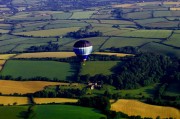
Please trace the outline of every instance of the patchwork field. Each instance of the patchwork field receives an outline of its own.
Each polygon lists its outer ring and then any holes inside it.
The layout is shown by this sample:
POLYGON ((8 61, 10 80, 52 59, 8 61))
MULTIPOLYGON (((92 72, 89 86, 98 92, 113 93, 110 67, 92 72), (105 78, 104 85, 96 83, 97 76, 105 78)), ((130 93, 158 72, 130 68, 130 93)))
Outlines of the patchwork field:
POLYGON ((17 54, 0 54, 0 60, 6 60, 16 55, 17 54))
MULTIPOLYGON (((41 81, 18 81, 4 80, 0 80, 0 86, 1 84, 0 91, 3 94, 12 94, 16 93, 21 94, 33 93, 44 89, 44 88, 48 86, 63 85, 71 85, 68 83, 53 82, 41 81)), ((77 84, 70 84, 73 85, 79 85, 77 84)))
POLYGON ((113 74, 112 73, 112 68, 117 64, 121 62, 113 61, 89 61, 85 63, 86 64, 82 66, 81 73, 79 74, 83 75, 88 74, 92 76, 96 74, 101 74, 101 73, 105 75, 113 74), (104 65, 105 64, 107 65, 104 65))
POLYGON ((34 61, 16 60, 9 60, 5 66, 4 67, 0 74, 1 75, 10 75, 14 78, 21 77, 27 79, 25 78, 31 79, 29 78, 39 77, 37 76, 45 77, 49 78, 51 80, 55 78, 57 78, 59 80, 68 80, 74 73, 73 69, 71 69, 71 65, 69 63, 65 63, 52 61, 34 61))
POLYGON ((111 106, 111 110, 120 111, 129 115, 141 115, 141 117, 148 117, 157 118, 155 117, 160 116, 160 118, 170 118, 168 117, 176 118, 176 119, 180 118, 180 111, 177 109, 171 107, 167 107, 151 105, 147 104, 134 100, 129 100, 122 99, 118 100, 115 104, 114 102, 111 106))

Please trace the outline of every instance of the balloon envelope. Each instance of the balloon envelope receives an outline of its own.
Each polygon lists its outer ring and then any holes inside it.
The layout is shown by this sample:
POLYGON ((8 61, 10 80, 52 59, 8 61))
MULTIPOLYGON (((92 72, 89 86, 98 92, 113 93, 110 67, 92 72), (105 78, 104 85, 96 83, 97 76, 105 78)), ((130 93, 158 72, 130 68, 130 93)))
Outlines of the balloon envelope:
POLYGON ((77 56, 81 58, 83 61, 87 60, 89 54, 91 54, 93 48, 92 44, 88 41, 84 40, 80 40, 76 42, 73 47, 74 47, 73 50, 77 56))

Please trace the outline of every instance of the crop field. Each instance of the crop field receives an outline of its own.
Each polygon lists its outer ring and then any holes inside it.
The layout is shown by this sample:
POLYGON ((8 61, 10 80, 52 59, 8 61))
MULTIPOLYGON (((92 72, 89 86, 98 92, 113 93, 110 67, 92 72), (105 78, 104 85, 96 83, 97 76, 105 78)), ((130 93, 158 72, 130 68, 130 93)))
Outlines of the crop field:
MULTIPOLYGON (((21 94, 33 93, 44 89, 44 88, 48 86, 61 85, 71 85, 68 83, 53 82, 41 81, 16 81, 4 80, 0 80, 0 86, 1 84, 0 91, 3 94, 12 94, 16 93, 21 94)), ((74 85, 79 85, 77 84, 71 84, 74 85)))
POLYGON ((146 19, 134 20, 137 22, 143 25, 146 24, 150 23, 154 23, 155 22, 156 23, 157 22, 161 24, 161 22, 167 21, 166 22, 168 21, 164 18, 148 18, 150 19, 146 19))
POLYGON ((6 60, 16 55, 17 54, 0 54, 0 60, 6 60))
POLYGON ((28 98, 26 97, 22 97, 8 96, 0 96, 0 104, 7 105, 15 105, 13 104, 20 105, 29 104, 28 98))
POLYGON ((111 110, 120 111, 126 114, 131 115, 141 115, 141 117, 148 117, 157 118, 155 117, 160 116, 160 118, 170 118, 168 117, 176 118, 176 119, 180 118, 180 114, 178 109, 170 107, 160 106, 151 105, 147 104, 134 100, 121 99, 119 100, 115 103, 114 102, 111 106, 111 110))
POLYGON ((74 52, 39 52, 37 53, 26 53, 20 54, 14 57, 15 58, 47 58, 45 57, 52 58, 64 58, 76 56, 74 52))
POLYGON ((0 106, 0 118, 3 119, 24 119, 21 117, 21 113, 25 111, 27 111, 28 107, 29 106, 0 106))
POLYGON ((125 25, 123 24, 130 25, 134 25, 134 23, 129 21, 121 20, 100 20, 100 23, 103 24, 118 24, 125 25))
POLYGON ((113 56, 123 57, 128 56, 132 56, 132 54, 119 53, 115 53, 101 52, 94 52, 93 54, 106 55, 112 56, 115 55, 113 56))
POLYGON ((74 31, 80 30, 78 29, 81 27, 68 27, 70 28, 66 28, 52 29, 44 30, 34 31, 24 32, 14 33, 15 35, 19 35, 34 36, 38 36, 42 37, 55 36, 64 35, 69 32, 74 31))
POLYGON ((99 113, 98 110, 92 109, 94 108, 81 107, 77 106, 63 105, 39 105, 34 107, 34 111, 36 115, 35 116, 36 119, 47 119, 52 118, 52 114, 53 115, 53 119, 59 119, 60 116, 61 118, 62 119, 82 119, 80 118, 89 119, 98 119, 102 117, 105 117, 105 115, 99 113))
POLYGON ((56 78, 59 80, 66 80, 74 74, 74 72, 72 68, 71 70, 71 65, 68 63, 59 62, 53 61, 34 61, 16 60, 9 60, 4 67, 0 74, 3 75, 10 75, 14 78, 20 77, 25 78, 31 78, 40 76, 42 77, 46 77, 51 79, 56 78))
POLYGON ((38 104, 42 104, 55 103, 77 103, 78 99, 62 98, 34 98, 35 103, 38 104))
POLYGON ((119 63, 121 62, 115 61, 89 61, 85 63, 86 64, 82 66, 81 73, 79 74, 84 75, 88 74, 92 76, 96 74, 101 74, 108 75, 113 73, 112 68, 118 64, 119 63), (107 65, 104 65, 105 64, 107 65))
POLYGON ((73 15, 69 18, 72 19, 89 19, 92 15, 94 13, 98 11, 76 11, 78 12, 73 12, 73 15))
POLYGON ((135 38, 129 38, 117 37, 113 37, 111 38, 103 45, 101 49, 104 49, 114 47, 119 47, 132 46, 137 47, 150 42, 156 41, 158 42, 162 40, 156 39, 149 39, 135 38))

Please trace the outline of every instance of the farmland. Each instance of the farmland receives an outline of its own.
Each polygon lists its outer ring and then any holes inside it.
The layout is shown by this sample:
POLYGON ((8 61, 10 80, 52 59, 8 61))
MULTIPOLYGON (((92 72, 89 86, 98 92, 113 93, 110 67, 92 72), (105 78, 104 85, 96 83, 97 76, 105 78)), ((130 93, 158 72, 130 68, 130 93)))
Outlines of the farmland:
MULTIPOLYGON (((0 80, 0 86, 1 84, 0 91, 3 94, 12 94, 16 93, 21 94, 33 93, 37 91, 43 90, 44 88, 48 86, 59 85, 71 85, 68 83, 64 83, 54 82, 38 81, 18 81, 4 80, 0 80)), ((70 84, 73 85, 79 85, 77 84, 70 84)))
MULTIPOLYGON (((141 117, 164 118, 180 118, 179 111, 179 80, 180 72, 179 68, 180 48, 180 15, 179 8, 180 2, 161 2, 157 1, 147 2, 124 1, 110 0, 102 0, 98 1, 94 0, 73 0, 68 1, 58 0, 25 0, 0 0, 0 95, 0 105, 15 105, 13 106, 0 106, 0 118, 16 118, 22 118, 24 112, 29 110, 29 104, 35 102, 33 108, 34 118, 38 119, 61 118, 65 119, 80 118, 98 119, 106 117, 96 109, 63 104, 68 103, 76 103, 79 97, 105 96, 111 99, 123 98, 112 104, 112 110, 119 111, 129 115, 140 115, 141 117), (84 63, 80 63, 73 52, 73 45, 78 39, 83 39, 92 43, 93 47, 92 56, 84 63), (138 101, 139 100, 152 104, 161 105, 167 105, 165 107, 146 104, 138 101), (76 35, 68 35, 72 32, 76 35), (53 103, 64 103, 59 105, 53 103), (93 33, 98 33, 98 35, 93 35, 93 33), (128 99, 138 99, 132 101, 128 99), (24 106, 14 106, 16 105, 26 105, 24 106), (23 95, 27 97, 19 97, 23 95)), ((117 115, 114 111, 112 115, 117 115)))
POLYGON ((160 116, 162 118, 172 117, 175 118, 179 118, 180 116, 179 110, 176 109, 171 107, 167 107, 151 105, 147 104, 134 100, 127 100, 121 99, 117 101, 118 102, 113 103, 111 109, 117 111, 121 111, 129 115, 141 115, 143 117, 148 117, 157 118, 155 117, 160 116))
POLYGON ((0 96, 0 104, 7 105, 22 105, 29 104, 29 101, 27 97, 18 97, 12 96, 14 97, 8 96, 0 96))
POLYGON ((72 75, 73 75, 73 70, 69 67, 71 67, 70 64, 66 63, 51 61, 27 61, 9 60, 3 69, 1 73, 1 75, 10 75, 15 78, 20 77, 27 79, 26 78, 30 79, 31 78, 38 77, 38 76, 50 78, 52 80, 53 78, 57 78, 59 80, 65 80, 72 75))

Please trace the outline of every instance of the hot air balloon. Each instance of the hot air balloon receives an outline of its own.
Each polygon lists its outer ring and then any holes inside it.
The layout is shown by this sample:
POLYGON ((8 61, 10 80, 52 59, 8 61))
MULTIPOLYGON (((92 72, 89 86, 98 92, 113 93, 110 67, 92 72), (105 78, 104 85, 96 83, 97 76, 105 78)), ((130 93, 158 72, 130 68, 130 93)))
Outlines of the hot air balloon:
POLYGON ((91 54, 93 48, 92 44, 88 41, 84 40, 80 40, 76 42, 73 47, 73 50, 78 57, 84 62, 87 60, 89 54, 91 54))

